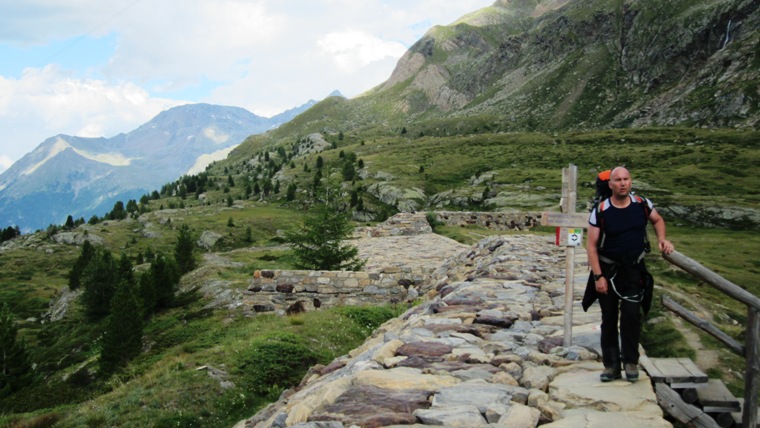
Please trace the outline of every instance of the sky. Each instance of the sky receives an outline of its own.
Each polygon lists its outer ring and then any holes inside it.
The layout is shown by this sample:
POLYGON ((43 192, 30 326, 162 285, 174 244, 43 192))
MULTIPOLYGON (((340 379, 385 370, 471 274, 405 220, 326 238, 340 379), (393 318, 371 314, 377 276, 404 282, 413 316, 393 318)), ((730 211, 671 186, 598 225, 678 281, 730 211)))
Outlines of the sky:
POLYGON ((335 90, 352 99, 386 80, 405 51, 435 25, 448 25, 464 15, 493 4, 495 0, 64 0, 0 0, 0 173, 48 138, 60 134, 88 137, 110 137, 133 130, 167 108, 198 102, 242 107, 267 118, 313 99, 319 101, 335 90))

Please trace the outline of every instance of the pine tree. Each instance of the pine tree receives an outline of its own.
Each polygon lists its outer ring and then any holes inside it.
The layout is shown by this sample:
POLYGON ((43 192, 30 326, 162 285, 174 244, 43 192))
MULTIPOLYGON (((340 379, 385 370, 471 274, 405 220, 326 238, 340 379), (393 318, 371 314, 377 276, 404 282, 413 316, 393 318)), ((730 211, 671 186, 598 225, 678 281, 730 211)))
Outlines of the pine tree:
POLYGON ((152 264, 149 273, 154 285, 156 300, 155 309, 158 310, 168 308, 173 304, 181 276, 181 270, 176 261, 159 253, 152 264))
POLYGON ((92 258, 95 253, 95 247, 87 240, 85 240, 78 258, 74 263, 70 272, 69 273, 69 278, 68 285, 70 290, 74 290, 80 287, 82 274, 85 268, 92 258))
POLYGON ((111 303, 107 326, 103 337, 100 361, 100 369, 102 374, 107 375, 113 373, 120 368, 126 366, 128 362, 139 354, 142 348, 143 322, 142 316, 143 310, 137 298, 134 285, 125 279, 119 283, 111 303))
POLYGON ((29 384, 33 373, 31 364, 23 341, 17 340, 18 329, 14 322, 13 316, 6 302, 0 310, 0 398, 7 396, 29 384))
POLYGON ((110 307, 110 302, 115 292, 119 279, 119 268, 111 253, 107 250, 97 250, 90 261, 84 269, 81 278, 81 284, 83 292, 80 298, 81 299, 87 315, 91 320, 96 320, 108 314, 110 307))
POLYGON ((350 213, 342 209, 343 201, 334 198, 328 202, 318 203, 311 207, 304 219, 303 227, 286 232, 286 239, 292 246, 297 261, 295 267, 312 270, 358 270, 363 266, 364 262, 358 258, 358 249, 344 241, 353 233, 353 228, 350 222, 350 213))
POLYGON ((354 179, 355 175, 355 169, 353 163, 347 162, 346 161, 343 165, 341 173, 344 180, 345 181, 351 181, 354 179))
POLYGON ((287 188, 286 195, 286 200, 288 201, 292 201, 295 199, 296 195, 297 188, 295 183, 290 183, 287 188))
POLYGON ((183 224, 179 229, 177 240, 174 251, 175 258, 181 274, 184 274, 191 271, 195 268, 195 261, 193 253, 195 245, 189 226, 187 224, 183 224))

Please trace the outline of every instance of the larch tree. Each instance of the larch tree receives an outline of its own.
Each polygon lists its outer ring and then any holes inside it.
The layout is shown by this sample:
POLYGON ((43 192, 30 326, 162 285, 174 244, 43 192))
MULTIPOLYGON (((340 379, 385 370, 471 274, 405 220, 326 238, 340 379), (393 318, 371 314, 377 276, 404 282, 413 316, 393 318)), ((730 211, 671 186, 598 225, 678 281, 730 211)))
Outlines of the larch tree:
POLYGON ((18 339, 18 329, 14 322, 14 318, 7 304, 3 304, 2 308, 0 308, 0 398, 5 397, 17 391, 25 386, 29 383, 33 373, 31 364, 24 343, 18 339))
MULTIPOLYGON (((342 200, 334 197, 331 199, 326 197, 321 201, 311 206, 304 218, 303 226, 286 232, 286 240, 292 245, 298 268, 314 270, 360 270, 363 266, 365 261, 358 259, 358 249, 346 241, 354 231, 350 219, 350 209, 342 200)), ((332 192, 325 191, 324 195, 337 194, 333 189, 332 192)))

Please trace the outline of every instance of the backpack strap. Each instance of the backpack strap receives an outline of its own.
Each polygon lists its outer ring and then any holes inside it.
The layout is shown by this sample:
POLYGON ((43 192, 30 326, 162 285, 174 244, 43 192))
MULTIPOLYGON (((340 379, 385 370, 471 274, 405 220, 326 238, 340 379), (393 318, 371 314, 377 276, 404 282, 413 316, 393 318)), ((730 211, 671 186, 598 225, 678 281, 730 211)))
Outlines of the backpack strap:
MULTIPOLYGON (((599 202, 596 207, 596 217, 601 231, 600 236, 597 242, 597 249, 602 249, 607 236, 604 231, 604 217, 603 213, 605 209, 606 203, 611 203, 608 198, 599 202)), ((634 203, 641 207, 645 216, 645 228, 648 223, 651 210, 645 198, 635 194, 631 194, 633 204, 634 203)), ((644 251, 637 262, 641 260, 645 254, 651 252, 651 246, 648 237, 648 235, 645 231, 644 238, 645 244, 644 251)))

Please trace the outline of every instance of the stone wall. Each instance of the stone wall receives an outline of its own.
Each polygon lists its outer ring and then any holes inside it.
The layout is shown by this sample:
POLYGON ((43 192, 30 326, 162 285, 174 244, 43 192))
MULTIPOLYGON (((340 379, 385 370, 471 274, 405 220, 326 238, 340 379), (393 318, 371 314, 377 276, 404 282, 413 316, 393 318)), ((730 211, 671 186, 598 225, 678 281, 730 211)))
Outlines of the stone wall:
POLYGON ((540 224, 540 218, 541 214, 537 212, 469 212, 447 211, 436 211, 434 213, 436 220, 447 225, 456 226, 463 226, 476 225, 487 228, 497 230, 523 230, 540 224))
POLYGON ((385 268, 379 272, 280 270, 256 271, 247 289, 244 293, 243 306, 253 313, 274 312, 283 315, 329 307, 348 305, 374 305, 404 303, 415 300, 418 295, 418 289, 428 281, 433 269, 385 268))
MULTIPOLYGON (((362 227, 355 230, 354 237, 361 248, 362 255, 368 259, 367 272, 276 270, 257 271, 244 294, 243 305, 249 313, 273 312, 283 315, 289 313, 307 311, 340 305, 372 305, 402 303, 414 300, 420 290, 428 291, 431 279, 442 264, 448 269, 453 268, 443 263, 461 250, 449 243, 426 244, 422 242, 426 236, 447 239, 433 234, 425 212, 410 213, 398 213, 384 222, 373 227, 362 227), (397 240, 408 248, 392 248, 389 238, 397 240), (373 249, 391 252, 384 257, 369 250, 373 249)), ((498 230, 521 230, 535 225, 540 217, 534 213, 478 212, 434 212, 439 222, 456 226, 475 225, 498 230)))

